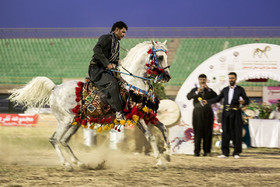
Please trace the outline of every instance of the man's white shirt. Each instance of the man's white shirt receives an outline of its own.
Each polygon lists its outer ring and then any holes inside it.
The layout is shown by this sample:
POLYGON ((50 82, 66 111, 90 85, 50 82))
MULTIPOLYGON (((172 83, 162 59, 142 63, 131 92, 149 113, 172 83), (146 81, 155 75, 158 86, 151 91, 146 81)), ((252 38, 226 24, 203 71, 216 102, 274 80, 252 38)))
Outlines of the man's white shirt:
POLYGON ((235 84, 233 88, 230 86, 229 85, 228 99, 228 104, 231 104, 233 98, 234 92, 234 90, 236 86, 235 84))

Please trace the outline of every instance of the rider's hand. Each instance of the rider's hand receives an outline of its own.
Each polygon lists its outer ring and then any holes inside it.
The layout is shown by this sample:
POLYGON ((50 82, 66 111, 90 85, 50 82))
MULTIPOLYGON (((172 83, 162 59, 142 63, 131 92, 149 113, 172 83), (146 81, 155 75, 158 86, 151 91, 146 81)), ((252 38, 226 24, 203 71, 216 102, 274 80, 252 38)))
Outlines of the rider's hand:
POLYGON ((108 64, 107 69, 113 69, 114 68, 113 64, 108 64))

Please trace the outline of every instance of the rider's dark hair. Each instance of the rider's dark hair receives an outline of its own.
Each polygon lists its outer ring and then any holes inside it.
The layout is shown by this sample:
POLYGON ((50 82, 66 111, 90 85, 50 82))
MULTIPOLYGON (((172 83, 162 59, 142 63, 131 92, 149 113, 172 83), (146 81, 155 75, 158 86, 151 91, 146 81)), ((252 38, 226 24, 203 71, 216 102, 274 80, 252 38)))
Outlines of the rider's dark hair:
POLYGON ((234 75, 235 77, 236 78, 237 78, 237 74, 235 72, 231 72, 227 75, 234 75))
POLYGON ((128 30, 128 28, 126 24, 122 21, 117 21, 119 22, 114 23, 111 29, 111 32, 115 31, 116 28, 123 29, 121 28, 126 28, 124 29, 128 30))
POLYGON ((198 78, 206 78, 208 77, 204 74, 200 74, 198 78))

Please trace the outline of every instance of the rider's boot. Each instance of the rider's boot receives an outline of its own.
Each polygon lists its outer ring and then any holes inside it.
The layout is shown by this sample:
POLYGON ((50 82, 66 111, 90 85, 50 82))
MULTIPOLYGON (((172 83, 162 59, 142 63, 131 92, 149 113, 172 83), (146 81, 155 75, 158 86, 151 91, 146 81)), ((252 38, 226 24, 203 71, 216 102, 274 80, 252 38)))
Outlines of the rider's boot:
POLYGON ((118 121, 125 120, 124 114, 120 111, 117 111, 116 114, 116 120, 118 121))

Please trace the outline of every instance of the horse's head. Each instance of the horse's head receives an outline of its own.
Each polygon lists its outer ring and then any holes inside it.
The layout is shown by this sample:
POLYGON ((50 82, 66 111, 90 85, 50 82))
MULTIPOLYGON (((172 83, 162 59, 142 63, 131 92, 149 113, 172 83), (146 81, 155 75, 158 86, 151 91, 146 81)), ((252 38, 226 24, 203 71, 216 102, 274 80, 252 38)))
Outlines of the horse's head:
POLYGON ((171 78, 167 61, 167 54, 166 41, 162 43, 160 42, 156 42, 152 40, 152 46, 147 53, 149 54, 149 58, 147 63, 146 64, 147 72, 147 76, 149 77, 153 77, 155 78, 155 82, 168 82, 171 78))

